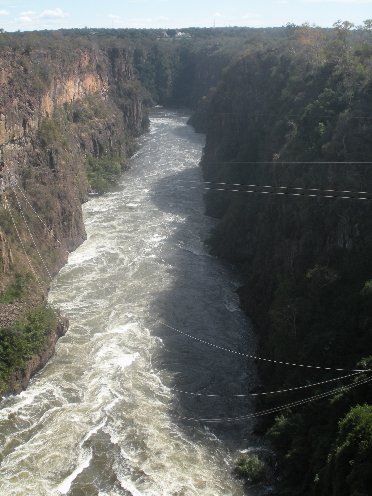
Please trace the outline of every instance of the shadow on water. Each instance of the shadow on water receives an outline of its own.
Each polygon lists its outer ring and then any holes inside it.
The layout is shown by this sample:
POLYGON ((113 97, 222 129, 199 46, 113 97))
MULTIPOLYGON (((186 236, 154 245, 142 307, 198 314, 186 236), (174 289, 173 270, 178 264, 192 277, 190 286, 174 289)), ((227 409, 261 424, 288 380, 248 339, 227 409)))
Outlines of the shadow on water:
MULTIPOLYGON (((163 372, 166 386, 187 392, 217 395, 222 397, 192 396, 175 390, 171 414, 188 435, 195 436, 195 426, 208 429, 222 439, 232 448, 242 445, 241 441, 250 437, 253 421, 211 423, 185 420, 191 418, 227 418, 245 415, 253 411, 254 405, 250 398, 236 398, 232 395, 244 394, 253 388, 255 381, 254 363, 242 357, 214 348, 188 338, 165 326, 162 322, 198 338, 238 351, 252 351, 254 345, 247 321, 239 310, 236 292, 237 284, 231 269, 223 265, 221 261, 209 255, 204 242, 213 224, 213 220, 204 215, 200 189, 194 188, 200 180, 200 171, 194 167, 162 178, 156 183, 152 192, 152 200, 159 210, 174 215, 179 215, 183 220, 167 242, 167 249, 163 261, 172 273, 172 285, 157 294, 151 305, 150 314, 153 319, 147 323, 153 334, 161 338, 163 345, 157 356, 152 358, 155 368, 163 372)), ((181 127, 174 132, 184 136, 188 129, 181 127)))

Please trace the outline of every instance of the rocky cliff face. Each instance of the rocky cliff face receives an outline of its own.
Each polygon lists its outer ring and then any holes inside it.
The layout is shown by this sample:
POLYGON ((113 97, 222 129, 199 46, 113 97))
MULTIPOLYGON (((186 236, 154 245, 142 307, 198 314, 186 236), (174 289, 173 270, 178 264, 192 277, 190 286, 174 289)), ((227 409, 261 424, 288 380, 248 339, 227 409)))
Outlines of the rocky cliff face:
MULTIPOLYGON (((3 208, 14 208, 14 215, 19 215, 19 207, 14 191, 16 192, 37 236, 42 235, 45 241, 43 251, 46 257, 51 248, 55 260, 51 263, 51 273, 55 273, 66 258, 65 250, 73 250, 85 237, 80 205, 86 198, 88 188, 86 158, 117 157, 123 162, 131 151, 128 141, 130 137, 144 131, 145 121, 143 102, 138 89, 131 86, 134 76, 129 56, 124 49, 116 54, 99 50, 77 49, 70 64, 64 61, 65 52, 55 53, 51 50, 30 48, 27 54, 14 52, 0 54, 2 67, 1 90, 0 139, 0 155, 3 183, 3 208), (24 194, 44 221, 44 227, 33 214, 24 194), (22 91, 18 91, 23 79, 25 84, 22 91), (6 196, 9 204, 4 204, 6 196)), ((11 273, 12 262, 17 256, 22 258, 20 246, 10 240, 9 235, 2 229, 1 238, 3 274, 11 273)), ((30 237, 24 226, 20 226, 21 237, 30 242, 30 237)))
MULTIPOLYGON (((0 51, 0 198, 0 291, 4 301, 0 301, 0 327, 9 327, 26 312, 30 306, 43 304, 50 280, 67 260, 68 253, 77 247, 85 238, 81 205, 87 198, 89 190, 89 164, 93 159, 97 170, 101 162, 109 158, 123 168, 127 158, 133 151, 133 138, 145 130, 147 125, 146 111, 142 89, 135 79, 130 49, 122 48, 120 50, 94 47, 78 47, 69 52, 69 46, 47 48, 28 46, 12 47, 0 51), (15 293, 20 276, 28 279, 24 290, 15 293)), ((30 376, 42 366, 53 351, 56 339, 63 331, 59 328, 51 333, 47 346, 34 356, 23 371, 15 371, 9 380, 9 392, 26 386, 30 376)))

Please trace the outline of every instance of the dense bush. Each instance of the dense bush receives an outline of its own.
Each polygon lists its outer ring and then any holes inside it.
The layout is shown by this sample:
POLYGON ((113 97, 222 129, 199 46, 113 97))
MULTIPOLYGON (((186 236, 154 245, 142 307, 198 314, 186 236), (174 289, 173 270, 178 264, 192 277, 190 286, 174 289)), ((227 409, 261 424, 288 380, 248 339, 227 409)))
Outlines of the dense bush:
POLYGON ((238 476, 253 484, 257 483, 262 482, 266 475, 267 469, 266 463, 262 460, 255 454, 249 455, 242 455, 238 460, 236 464, 235 471, 238 476))
POLYGON ((25 275, 17 273, 15 276, 14 280, 2 294, 0 294, 0 303, 11 304, 19 300, 24 296, 26 292, 31 278, 30 274, 25 274, 25 275))
POLYGON ((323 485, 323 494, 328 496, 369 496, 372 486, 372 406, 366 404, 353 407, 339 423, 338 433, 334 448, 329 457, 323 485))
POLYGON ((55 146, 61 143, 63 139, 63 131, 60 123, 58 119, 54 118, 44 118, 41 123, 38 130, 38 137, 43 147, 47 148, 53 145, 55 146))
POLYGON ((41 306, 28 311, 27 314, 11 327, 7 328, 0 328, 0 393, 6 390, 9 376, 16 371, 22 369, 25 365, 26 361, 34 355, 43 352, 46 346, 48 336, 56 328, 56 318, 53 310, 48 307, 41 306))
POLYGON ((119 161, 111 158, 101 158, 103 159, 88 158, 88 178, 91 190, 95 193, 102 194, 108 191, 116 182, 122 170, 122 167, 119 161))

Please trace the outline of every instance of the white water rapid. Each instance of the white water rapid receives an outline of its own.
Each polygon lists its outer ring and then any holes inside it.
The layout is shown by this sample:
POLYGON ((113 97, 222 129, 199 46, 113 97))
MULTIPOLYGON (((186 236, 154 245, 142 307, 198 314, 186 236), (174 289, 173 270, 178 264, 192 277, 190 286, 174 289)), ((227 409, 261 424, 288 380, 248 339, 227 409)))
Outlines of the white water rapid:
POLYGON ((123 174, 120 184, 113 192, 91 200, 83 207, 88 240, 75 251, 52 285, 49 302, 70 319, 69 332, 58 342, 56 354, 20 396, 4 399, 0 413, 0 496, 120 496, 238 496, 244 494, 243 485, 231 472, 239 450, 249 447, 251 425, 244 423, 209 424, 181 418, 233 417, 254 411, 252 402, 231 395, 247 392, 254 383, 254 366, 238 356, 217 350, 176 333, 161 322, 221 346, 245 351, 252 350, 253 340, 245 319, 239 308, 236 292, 238 284, 231 270, 209 254, 204 244, 214 222, 204 215, 203 192, 196 187, 201 181, 200 160, 204 139, 186 125, 187 117, 179 112, 160 109, 152 115, 150 132, 141 138, 139 150, 130 162, 130 169, 123 174), (174 390, 220 394, 223 398, 196 397, 174 390))

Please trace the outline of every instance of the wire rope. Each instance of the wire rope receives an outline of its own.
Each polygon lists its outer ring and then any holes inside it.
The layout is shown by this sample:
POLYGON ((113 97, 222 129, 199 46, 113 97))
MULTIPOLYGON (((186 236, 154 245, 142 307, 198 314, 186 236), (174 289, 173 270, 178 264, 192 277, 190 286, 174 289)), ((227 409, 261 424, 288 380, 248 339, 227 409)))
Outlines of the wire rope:
POLYGON ((331 192, 340 194, 347 193, 358 195, 368 195, 372 198, 372 193, 365 191, 340 190, 332 189, 308 188, 302 187, 286 186, 264 185, 253 184, 233 183, 222 182, 206 181, 201 182, 196 180, 181 180, 181 182, 191 183, 206 184, 212 186, 224 186, 252 188, 273 189, 282 189, 302 191, 313 191, 325 193, 331 192))
POLYGON ((199 397, 220 398, 244 398, 251 397, 266 396, 302 390, 326 384, 343 380, 352 377, 359 376, 362 374, 359 372, 355 372, 357 373, 349 374, 344 376, 331 379, 301 386, 279 390, 274 391, 253 393, 241 394, 235 394, 230 396, 217 394, 198 393, 186 391, 173 387, 169 389, 173 391, 187 395, 199 397))
POLYGON ((257 412, 240 416, 232 417, 209 418, 185 417, 170 415, 179 420, 193 421, 196 422, 215 423, 224 422, 228 423, 242 421, 267 415, 280 412, 291 408, 313 402, 314 401, 331 396, 339 392, 355 388, 372 381, 372 377, 371 376, 355 383, 336 388, 328 392, 316 395, 300 400, 257 412))
MULTIPOLYGON (((19 185, 17 181, 15 179, 15 184, 17 188, 21 193, 23 197, 38 219, 44 227, 48 230, 49 230, 49 228, 34 208, 22 189, 19 185)), ((56 242, 60 245, 62 246, 62 244, 60 240, 56 237, 55 238, 56 242)), ((63 249, 68 253, 70 253, 64 247, 63 249)))
POLYGON ((236 190, 232 189, 220 188, 200 187, 196 186, 189 189, 202 189, 208 191, 222 191, 227 192, 238 193, 255 194, 284 196, 301 197, 315 198, 332 199, 340 199, 372 201, 372 197, 363 197, 349 196, 327 195, 323 195, 309 194, 299 193, 277 192, 270 191, 250 190, 236 190))
POLYGON ((48 266, 47 266, 45 261, 41 254, 37 245, 34 238, 24 214, 23 210, 19 201, 19 199, 13 186, 11 184, 11 187, 15 196, 17 203, 19 207, 22 218, 26 226, 28 232, 31 238, 32 242, 39 257, 50 279, 51 280, 52 280, 52 276, 50 273, 48 266))
POLYGON ((208 341, 194 336, 168 324, 162 321, 158 321, 156 322, 167 328, 174 331, 183 336, 200 343, 211 347, 215 349, 231 353, 236 355, 263 362, 286 366, 294 367, 298 367, 306 369, 312 369, 329 371, 344 372, 357 372, 361 373, 366 372, 372 372, 372 369, 357 369, 339 368, 315 365, 308 365, 304 364, 294 363, 271 359, 249 354, 228 348, 223 346, 217 345, 208 341))
POLYGON ((27 261, 32 272, 35 277, 35 279, 37 282, 43 293, 44 293, 44 289, 41 284, 40 279, 37 273, 32 264, 25 248, 25 246, 21 237, 18 229, 12 212, 10 206, 6 197, 4 197, 5 202, 11 218, 12 222, 21 245, 27 261))

